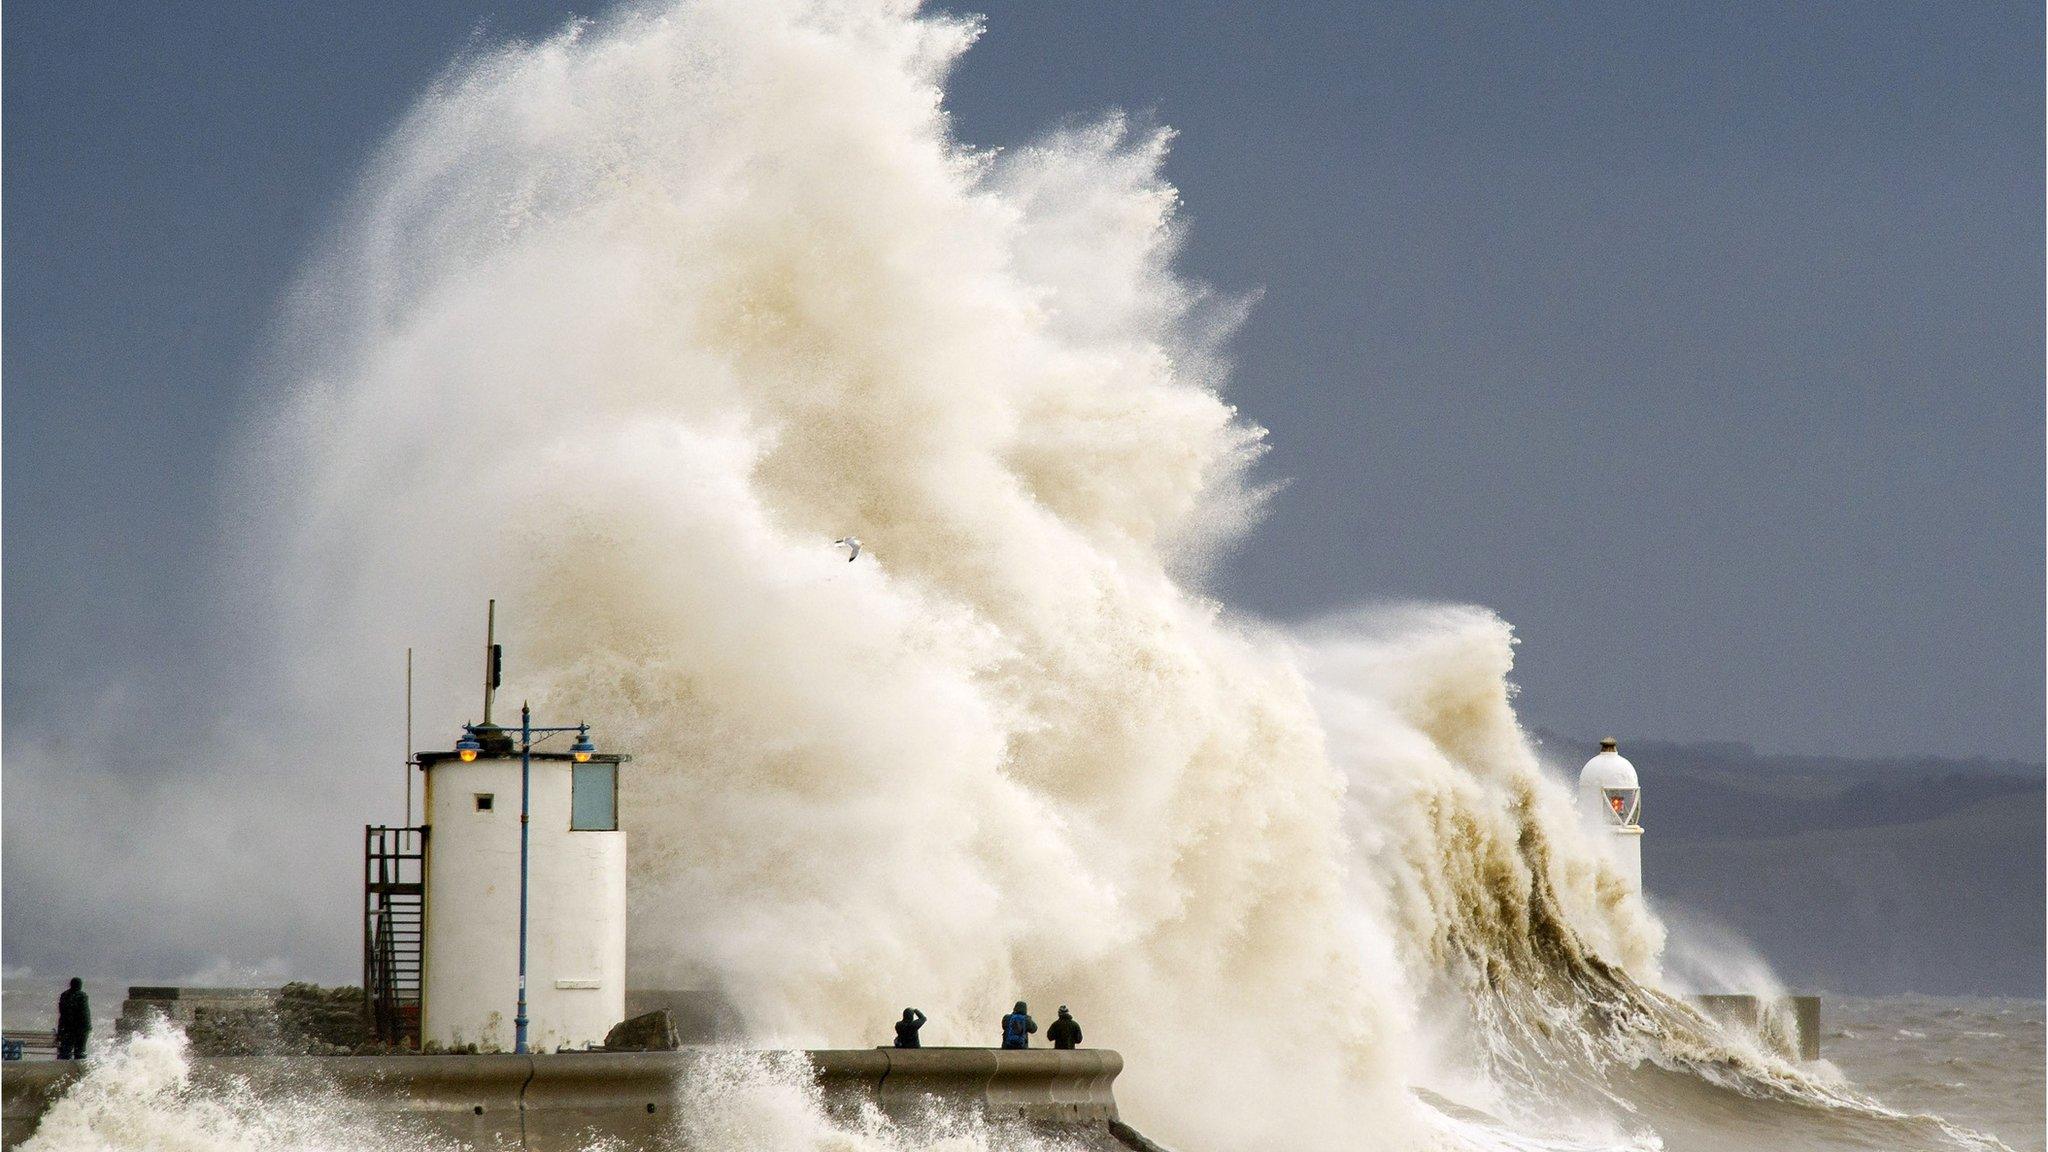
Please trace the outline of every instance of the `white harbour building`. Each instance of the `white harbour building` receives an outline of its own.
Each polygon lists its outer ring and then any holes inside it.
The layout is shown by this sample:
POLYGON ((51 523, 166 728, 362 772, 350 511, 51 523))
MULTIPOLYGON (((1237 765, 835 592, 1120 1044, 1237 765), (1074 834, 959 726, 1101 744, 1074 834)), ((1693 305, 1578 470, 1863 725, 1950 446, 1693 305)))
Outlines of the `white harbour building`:
POLYGON ((396 1044, 515 1051, 523 958, 528 1051, 597 1046, 626 1014, 625 960, 627 840, 619 825, 618 776, 627 756, 597 753, 583 737, 569 750, 535 748, 523 758, 517 729, 472 726, 453 751, 418 753, 414 760, 425 776, 424 822, 419 827, 366 829, 365 983, 380 1034, 396 1044), (522 862, 522 775, 526 789, 525 850, 522 862))

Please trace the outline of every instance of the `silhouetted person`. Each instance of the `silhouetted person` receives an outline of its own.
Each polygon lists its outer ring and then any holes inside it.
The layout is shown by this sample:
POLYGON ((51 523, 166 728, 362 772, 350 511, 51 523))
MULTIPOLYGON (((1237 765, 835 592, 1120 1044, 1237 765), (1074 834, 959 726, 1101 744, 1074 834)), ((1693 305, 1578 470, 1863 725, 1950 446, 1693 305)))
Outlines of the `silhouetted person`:
POLYGON ((1002 1038, 1001 1047, 1005 1049, 1028 1049, 1028 1036, 1037 1032, 1037 1026, 1028 1013, 1026 1002, 1020 1000, 1016 1004, 1013 1012, 1002 1019, 1002 1038))
POLYGON ((1057 1019, 1048 1027, 1046 1035, 1056 1049, 1076 1049, 1083 1038, 1080 1027, 1070 1014, 1067 1006, 1062 1005, 1058 1010, 1057 1019))
POLYGON ((905 1008, 902 1019, 895 1024, 896 1037, 894 1047, 911 1049, 920 1048, 919 1030, 926 1021, 926 1015, 913 1008, 905 1008))
POLYGON ((57 1049, 57 1058, 61 1060, 82 1059, 86 1054, 87 1037, 91 1027, 88 997, 83 990, 81 978, 70 979, 68 990, 59 995, 57 1025, 54 1037, 57 1049))

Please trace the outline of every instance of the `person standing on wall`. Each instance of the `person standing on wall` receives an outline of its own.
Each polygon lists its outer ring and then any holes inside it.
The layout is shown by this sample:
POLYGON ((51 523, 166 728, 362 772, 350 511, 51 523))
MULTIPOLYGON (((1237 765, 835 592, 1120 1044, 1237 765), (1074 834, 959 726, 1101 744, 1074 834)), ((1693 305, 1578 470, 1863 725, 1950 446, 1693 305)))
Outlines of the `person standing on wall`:
POLYGON ((1003 1017, 1001 1022, 1002 1034, 1001 1047, 1005 1049, 1025 1049, 1029 1047, 1028 1036, 1037 1032, 1037 1026, 1029 1015, 1026 1002, 1019 1000, 1012 1013, 1003 1017))
POLYGON ((921 1047, 919 1031, 926 1020, 925 1014, 914 1008, 906 1008, 901 1019, 896 1023, 894 1047, 901 1049, 913 1049, 921 1047))
POLYGON ((57 1025, 54 1037, 57 1049, 57 1058, 61 1060, 82 1059, 86 1056, 87 1037, 91 1027, 88 997, 83 989, 81 979, 75 977, 70 980, 68 990, 60 994, 58 1001, 57 1025))
POLYGON ((1058 1017, 1048 1028, 1046 1035, 1056 1049, 1070 1050, 1077 1048, 1083 1037, 1080 1027, 1070 1014, 1068 1007, 1063 1005, 1058 1008, 1058 1017))

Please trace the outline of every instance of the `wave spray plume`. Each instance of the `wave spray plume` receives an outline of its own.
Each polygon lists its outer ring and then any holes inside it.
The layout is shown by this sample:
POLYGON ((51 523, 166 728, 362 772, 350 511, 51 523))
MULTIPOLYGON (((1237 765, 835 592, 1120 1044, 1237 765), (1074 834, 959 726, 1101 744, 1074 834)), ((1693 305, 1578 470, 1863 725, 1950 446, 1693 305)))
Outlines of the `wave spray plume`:
MULTIPOLYGON (((326 251, 295 290, 275 359, 285 414, 264 421, 246 494, 260 542, 246 561, 289 653, 342 644, 332 676, 293 665, 288 683, 333 712, 362 697, 360 670, 404 647, 468 652, 484 596, 504 602, 520 687, 545 715, 590 718, 609 747, 634 753, 621 801, 632 853, 630 968, 637 986, 723 989, 764 1043, 867 1045, 907 1002, 929 1011, 928 1044, 984 1044, 1009 1001, 1065 1002, 1130 1059, 1122 1099, 1164 1139, 1188 1147, 1404 1145, 1447 1139, 1444 1117, 1412 1092, 1424 1076, 1512 1114, 1561 1047, 1578 1049, 1590 1084, 1690 1019, 1652 991, 1662 929, 1573 832, 1569 796, 1543 774, 1510 709, 1510 629, 1479 610, 1414 608, 1348 615, 1296 636, 1237 617, 1199 592, 1205 565, 1252 521, 1263 494, 1247 478, 1264 434, 1221 400, 1221 347, 1245 308, 1174 274, 1177 196, 1159 175, 1169 138, 1111 117, 1000 155, 955 140, 941 101, 945 74, 980 32, 975 22, 880 0, 651 4, 463 61, 443 77, 376 157, 326 251)), ((460 715, 459 685, 421 707, 460 715)))

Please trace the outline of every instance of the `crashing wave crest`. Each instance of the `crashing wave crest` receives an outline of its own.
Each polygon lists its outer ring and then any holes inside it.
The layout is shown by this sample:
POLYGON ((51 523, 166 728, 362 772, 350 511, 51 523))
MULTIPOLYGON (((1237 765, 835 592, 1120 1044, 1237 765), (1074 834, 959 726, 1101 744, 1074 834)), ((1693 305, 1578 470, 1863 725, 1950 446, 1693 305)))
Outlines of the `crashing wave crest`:
POLYGON ((358 681, 290 658, 338 635, 363 667, 404 646, 467 652, 483 597, 503 600, 521 684, 546 714, 591 718, 610 747, 632 751, 623 808, 633 850, 631 969, 642 986, 720 988, 767 1043, 863 1044, 911 1001, 930 1013, 929 1043, 983 1043, 1011 999, 1064 1000, 1131 1060, 1119 1093, 1169 1141, 1193 1147, 1431 1143, 1449 1123, 1414 1088, 1550 1126, 1578 1107, 1629 1111, 1611 1078, 1645 1061, 1765 1077, 1657 986, 1662 928, 1575 832, 1567 792, 1544 774, 1511 709, 1511 630, 1482 610, 1408 607, 1352 613, 1292 633, 1239 617, 1199 592, 1206 564, 1248 526, 1265 494, 1247 478, 1264 434, 1222 401, 1220 347, 1245 307, 1175 274, 1177 195, 1159 174, 1169 138, 1111 117, 999 155, 957 141, 941 104, 945 73, 980 33, 976 23, 885 0, 698 0, 645 6, 462 61, 441 79, 376 157, 326 251, 295 291, 274 364, 284 415, 262 421, 249 480, 252 592, 272 604, 286 682, 329 713, 362 696, 358 681), (850 534, 868 547, 852 565, 830 543, 850 534))

